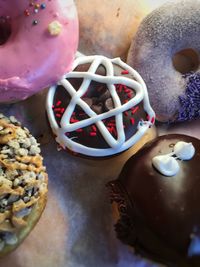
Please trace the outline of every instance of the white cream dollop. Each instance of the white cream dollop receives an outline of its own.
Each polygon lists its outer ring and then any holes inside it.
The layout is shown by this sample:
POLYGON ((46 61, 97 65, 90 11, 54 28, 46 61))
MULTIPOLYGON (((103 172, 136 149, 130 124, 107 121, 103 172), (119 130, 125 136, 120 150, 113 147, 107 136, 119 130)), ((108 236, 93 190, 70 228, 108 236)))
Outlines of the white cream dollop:
POLYGON ((174 176, 179 172, 180 168, 180 167, 178 163, 178 159, 183 160, 191 160, 195 153, 195 149, 192 143, 189 143, 181 141, 175 144, 173 152, 165 155, 160 155, 156 156, 152 159, 152 163, 155 168, 162 174, 166 176, 174 176))
POLYGON ((176 175, 179 171, 180 168, 178 163, 176 159, 168 155, 161 155, 157 156, 152 159, 152 163, 155 168, 162 174, 166 176, 172 176, 176 175))
POLYGON ((193 157, 195 153, 195 149, 192 143, 188 143, 181 141, 177 143, 176 144, 174 147, 174 153, 179 159, 184 160, 189 160, 193 157))

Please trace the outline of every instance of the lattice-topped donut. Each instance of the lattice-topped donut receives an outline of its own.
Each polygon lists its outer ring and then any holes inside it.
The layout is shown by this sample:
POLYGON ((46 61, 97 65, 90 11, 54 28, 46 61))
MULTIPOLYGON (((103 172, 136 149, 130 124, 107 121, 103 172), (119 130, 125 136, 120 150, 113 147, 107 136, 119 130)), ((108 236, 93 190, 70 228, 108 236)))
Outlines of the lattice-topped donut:
POLYGON ((129 66, 120 60, 119 58, 111 59, 101 56, 83 56, 76 59, 74 63, 73 71, 64 76, 56 86, 50 88, 47 99, 47 111, 49 120, 57 141, 63 148, 67 148, 74 152, 90 156, 101 157, 113 155, 128 149, 137 142, 154 122, 155 118, 154 110, 150 107, 146 86, 143 80, 139 74, 129 66))

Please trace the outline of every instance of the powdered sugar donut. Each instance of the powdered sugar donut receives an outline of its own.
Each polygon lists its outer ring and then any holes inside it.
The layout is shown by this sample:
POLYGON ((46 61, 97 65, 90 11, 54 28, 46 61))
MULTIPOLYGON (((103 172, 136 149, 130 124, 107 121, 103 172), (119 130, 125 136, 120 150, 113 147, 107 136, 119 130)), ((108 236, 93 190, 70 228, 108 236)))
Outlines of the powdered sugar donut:
POLYGON ((0 60, 1 64, 0 73, 0 102, 15 101, 23 99, 56 82, 61 78, 63 74, 71 70, 71 68, 77 46, 78 38, 78 24, 75 6, 72 0, 60 1, 62 0, 53 1, 45 0, 41 1, 35 0, 13 0, 11 1, 1 1, 0 4, 1 15, 0 20, 0 60))
POLYGON ((200 116, 200 71, 199 62, 200 44, 199 40, 200 32, 200 1, 196 0, 182 0, 180 1, 173 1, 166 4, 154 11, 144 19, 132 43, 128 57, 128 63, 138 71, 139 71, 147 84, 150 101, 156 113, 156 118, 161 121, 180 121, 189 120, 200 116), (176 63, 179 59, 180 64, 176 63))
POLYGON ((57 85, 50 88, 47 99, 47 112, 50 124, 56 137, 56 141, 64 148, 68 148, 69 150, 83 155, 95 157, 102 157, 115 155, 130 148, 132 146, 140 142, 142 137, 147 133, 150 126, 154 123, 155 115, 149 103, 146 86, 139 74, 118 58, 112 60, 103 56, 81 56, 75 60, 73 68, 74 71, 67 74, 57 85))

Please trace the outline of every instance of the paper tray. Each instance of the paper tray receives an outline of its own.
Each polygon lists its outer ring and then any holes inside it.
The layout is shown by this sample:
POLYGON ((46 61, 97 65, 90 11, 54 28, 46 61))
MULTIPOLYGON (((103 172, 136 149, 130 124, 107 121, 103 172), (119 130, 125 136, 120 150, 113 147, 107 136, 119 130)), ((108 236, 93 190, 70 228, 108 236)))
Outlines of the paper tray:
MULTIPOLYGON (((23 102, 10 105, 0 105, 0 111, 8 115, 14 115, 24 124, 41 143, 42 152, 49 175, 49 185, 48 204, 39 222, 29 236, 18 249, 0 261, 0 266, 7 267, 114 267, 150 267, 158 265, 146 261, 134 255, 130 248, 121 244, 115 237, 112 224, 111 214, 111 210, 105 185, 109 181, 115 179, 118 175, 124 163, 131 155, 131 150, 111 159, 101 160, 88 160, 75 157, 64 151, 57 152, 57 147, 48 124, 45 111, 45 103, 46 91, 23 102)), ((183 133, 199 137, 200 132, 199 127, 199 120, 192 122, 169 127, 165 125, 159 128, 160 135, 169 132, 183 133)))

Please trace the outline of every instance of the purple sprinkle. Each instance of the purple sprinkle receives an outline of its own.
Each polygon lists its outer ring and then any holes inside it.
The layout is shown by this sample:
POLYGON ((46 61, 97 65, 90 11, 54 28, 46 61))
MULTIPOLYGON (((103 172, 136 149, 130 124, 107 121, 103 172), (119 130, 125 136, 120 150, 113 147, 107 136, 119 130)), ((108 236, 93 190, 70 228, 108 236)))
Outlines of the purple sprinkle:
POLYGON ((179 99, 181 107, 180 108, 178 117, 178 121, 185 121, 195 119, 200 117, 200 73, 189 73, 183 76, 185 78, 187 82, 185 94, 180 96, 179 99))

